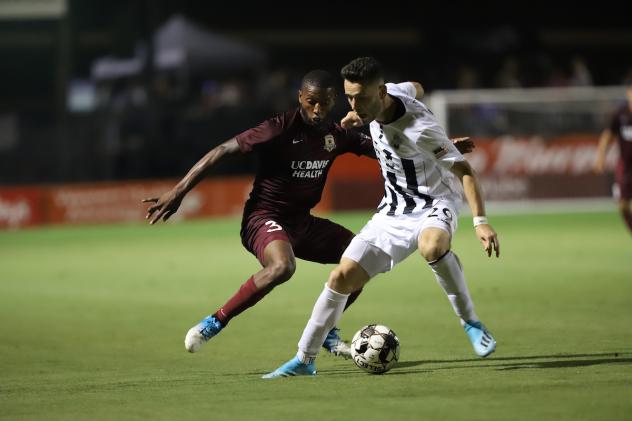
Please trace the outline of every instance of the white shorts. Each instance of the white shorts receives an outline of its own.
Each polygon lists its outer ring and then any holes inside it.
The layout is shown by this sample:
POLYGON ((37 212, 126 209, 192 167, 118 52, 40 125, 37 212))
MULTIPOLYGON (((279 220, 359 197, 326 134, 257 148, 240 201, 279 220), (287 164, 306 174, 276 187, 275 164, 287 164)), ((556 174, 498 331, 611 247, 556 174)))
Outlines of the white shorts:
POLYGON ((390 270, 396 265, 418 249, 418 236, 424 229, 432 227, 444 230, 451 236, 456 232, 458 215, 457 206, 452 202, 438 199, 433 202, 432 207, 412 214, 392 216, 376 213, 355 237, 342 255, 360 264, 370 277, 390 270))

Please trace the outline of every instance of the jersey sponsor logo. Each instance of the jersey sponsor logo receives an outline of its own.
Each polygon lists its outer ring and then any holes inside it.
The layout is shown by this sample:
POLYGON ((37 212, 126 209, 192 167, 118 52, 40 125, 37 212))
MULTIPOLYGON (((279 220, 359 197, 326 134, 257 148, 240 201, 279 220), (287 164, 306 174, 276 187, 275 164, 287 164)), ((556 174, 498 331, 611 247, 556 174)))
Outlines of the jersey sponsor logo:
POLYGON ((304 140, 302 139, 293 139, 292 142, 292 144, 296 144, 301 142, 304 140))
POLYGON ((326 167, 330 160, 314 160, 312 161, 292 161, 291 166, 292 170, 301 169, 308 169, 306 170, 315 169, 322 169, 326 167))
POLYGON ((314 160, 312 161, 292 161, 291 165, 291 169, 295 171, 292 172, 292 177, 297 178, 319 178, 323 173, 324 167, 325 169, 331 160, 314 160))
POLYGON ((336 148, 336 146, 335 139, 333 135, 329 134, 324 137, 324 149, 328 152, 334 151, 332 150, 336 148))

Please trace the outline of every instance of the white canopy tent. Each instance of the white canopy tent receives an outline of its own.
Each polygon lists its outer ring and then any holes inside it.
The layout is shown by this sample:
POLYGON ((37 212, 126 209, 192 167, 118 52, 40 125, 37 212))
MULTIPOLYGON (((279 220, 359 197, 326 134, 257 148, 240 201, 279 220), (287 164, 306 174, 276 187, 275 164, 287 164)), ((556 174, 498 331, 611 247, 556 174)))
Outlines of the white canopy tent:
MULTIPOLYGON (((255 70, 265 64, 267 57, 263 50, 228 37, 208 31, 179 15, 175 15, 156 31, 153 37, 153 56, 154 68, 158 71, 173 71, 189 73, 201 72, 220 73, 255 70)), ((123 59, 108 56, 97 59, 92 66, 91 72, 93 80, 100 80, 122 78, 140 74, 143 70, 147 54, 142 48, 137 48, 135 57, 123 59)))
POLYGON ((262 50, 222 35, 210 32, 200 27, 181 16, 174 16, 159 29, 154 36, 154 63, 157 69, 169 69, 186 68, 192 70, 218 71, 252 69, 265 64, 266 56, 262 50))

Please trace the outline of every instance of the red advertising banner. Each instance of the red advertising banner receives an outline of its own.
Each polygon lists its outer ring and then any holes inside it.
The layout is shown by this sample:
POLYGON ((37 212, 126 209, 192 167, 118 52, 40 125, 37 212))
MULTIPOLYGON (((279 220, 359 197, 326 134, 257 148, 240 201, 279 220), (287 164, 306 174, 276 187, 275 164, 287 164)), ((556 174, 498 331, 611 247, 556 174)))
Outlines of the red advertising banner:
MULTIPOLYGON (((143 221, 148 205, 140 202, 142 198, 158 197, 171 189, 177 181, 146 182, 128 182, 124 183, 57 186, 49 189, 49 223, 61 223, 68 224, 143 221)), ((179 210, 172 218, 176 220, 181 219, 190 219, 208 216, 239 214, 251 189, 252 177, 234 178, 205 180, 188 193, 183 201, 179 210)))
MULTIPOLYGON (((177 180, 161 181, 102 183, 34 187, 24 188, 0 188, 0 230, 46 224, 92 224, 118 222, 140 222, 144 220, 148 204, 140 203, 143 198, 158 197, 168 191, 176 184, 177 180)), ((178 212, 172 216, 171 220, 191 219, 216 216, 240 215, 252 188, 252 176, 209 179, 201 182, 185 197, 178 212)), ((325 192, 319 205, 313 210, 317 213, 325 213, 331 210, 331 195, 325 192)))
MULTIPOLYGON (((466 156, 479 175, 486 200, 521 200, 551 198, 582 198, 611 195, 611 174, 597 175, 591 172, 597 149, 597 135, 576 134, 547 139, 537 137, 525 138, 507 136, 490 139, 475 138, 476 149, 466 156)), ((142 198, 159 196, 173 187, 178 180, 102 183, 16 188, 0 188, 0 230, 43 224, 72 224, 143 221, 148 205, 140 203, 142 198)), ((339 158, 332 168, 321 202, 315 209, 315 213, 325 213, 331 210, 374 209, 383 194, 383 183, 377 161, 348 154, 339 158)), ((188 194, 173 219, 189 219, 213 216, 240 215, 252 186, 252 176, 243 177, 206 179, 188 194)), ((610 149, 605 166, 610 172, 614 169, 618 155, 615 147, 610 149)))
MULTIPOLYGON (((519 137, 507 136, 491 139, 487 138, 475 138, 476 149, 467 156, 468 160, 480 175, 486 175, 576 175, 592 173, 592 165, 596 156, 598 139, 597 135, 575 134, 546 139, 541 137, 523 138, 519 137)), ((616 147, 611 149, 607 157, 607 168, 613 170, 615 166, 617 157, 616 147)))
MULTIPOLYGON (((475 138, 476 149, 466 156, 479 175, 482 187, 488 200, 515 200, 553 198, 597 197, 610 195, 611 189, 610 176, 593 174, 592 167, 597 153, 598 135, 588 134, 575 134, 546 139, 541 137, 524 138, 509 136, 490 139, 475 138)), ((611 148, 607 156, 606 169, 613 172, 618 155, 616 148, 611 148)))

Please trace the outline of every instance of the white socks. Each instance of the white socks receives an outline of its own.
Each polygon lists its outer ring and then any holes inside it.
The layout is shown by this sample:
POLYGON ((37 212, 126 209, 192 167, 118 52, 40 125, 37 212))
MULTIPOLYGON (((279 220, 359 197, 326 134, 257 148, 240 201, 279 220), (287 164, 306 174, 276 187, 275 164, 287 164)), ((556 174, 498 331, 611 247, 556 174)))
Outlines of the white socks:
POLYGON ((304 363, 308 364, 313 362, 321 347, 327 335, 336 324, 340 318, 348 298, 350 294, 341 294, 331 289, 326 284, 315 304, 312 314, 305 328, 301 338, 298 344, 298 350, 297 357, 304 363))
POLYGON ((477 321, 479 320, 474 310, 474 307, 460 263, 457 256, 449 250, 446 254, 437 260, 429 263, 433 271, 438 282, 446 293, 457 316, 461 318, 461 322, 472 320, 477 321))

